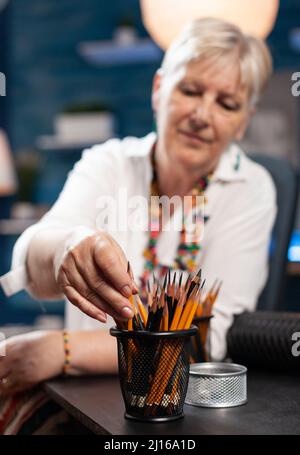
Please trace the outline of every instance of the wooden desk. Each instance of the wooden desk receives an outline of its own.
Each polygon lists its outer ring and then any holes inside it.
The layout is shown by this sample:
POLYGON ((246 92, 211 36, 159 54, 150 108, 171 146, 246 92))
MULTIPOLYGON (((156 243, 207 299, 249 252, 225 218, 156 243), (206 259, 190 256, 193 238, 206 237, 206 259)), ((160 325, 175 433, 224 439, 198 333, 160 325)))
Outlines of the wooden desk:
POLYGON ((133 422, 124 418, 124 407, 118 377, 70 378, 53 380, 46 383, 45 388, 51 397, 56 401, 69 413, 93 432, 99 434, 126 435, 190 435, 194 434, 205 435, 217 434, 222 435, 257 434, 300 434, 300 377, 294 377, 283 374, 248 372, 248 404, 239 407, 223 409, 208 409, 185 405, 185 418, 169 423, 147 423, 133 422))

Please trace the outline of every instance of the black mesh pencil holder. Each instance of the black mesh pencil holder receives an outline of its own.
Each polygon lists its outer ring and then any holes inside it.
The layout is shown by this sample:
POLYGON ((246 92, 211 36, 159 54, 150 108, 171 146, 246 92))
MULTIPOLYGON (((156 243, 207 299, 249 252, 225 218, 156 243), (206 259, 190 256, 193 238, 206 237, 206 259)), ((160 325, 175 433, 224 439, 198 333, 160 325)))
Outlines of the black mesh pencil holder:
POLYGON ((210 322, 213 317, 212 315, 209 316, 204 316, 198 317, 193 319, 193 324, 197 329, 196 335, 191 339, 190 356, 190 363, 199 363, 206 362, 210 361, 210 322))
POLYGON ((187 390, 189 373, 190 337, 198 331, 194 326, 189 329, 166 332, 129 331, 110 328, 111 335, 117 337, 119 374, 121 388, 126 410, 125 417, 134 420, 154 422, 161 422, 174 420, 183 417, 183 407, 187 390))

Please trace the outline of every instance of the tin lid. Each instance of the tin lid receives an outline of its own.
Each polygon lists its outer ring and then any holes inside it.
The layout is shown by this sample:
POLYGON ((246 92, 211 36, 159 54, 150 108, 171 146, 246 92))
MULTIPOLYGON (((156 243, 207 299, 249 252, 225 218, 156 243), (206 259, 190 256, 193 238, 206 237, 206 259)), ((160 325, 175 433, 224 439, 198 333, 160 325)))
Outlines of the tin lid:
POLYGON ((203 363, 192 364, 190 367, 190 376, 214 377, 226 377, 242 375, 246 374, 247 368, 244 366, 238 364, 217 362, 207 362, 203 363))

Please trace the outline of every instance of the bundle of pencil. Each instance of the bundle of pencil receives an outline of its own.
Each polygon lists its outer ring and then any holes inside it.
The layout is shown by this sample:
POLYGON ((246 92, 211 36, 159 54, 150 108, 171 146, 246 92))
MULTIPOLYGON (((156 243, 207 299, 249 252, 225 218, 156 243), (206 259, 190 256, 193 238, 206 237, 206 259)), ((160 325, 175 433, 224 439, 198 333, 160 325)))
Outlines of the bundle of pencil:
MULTIPOLYGON (((171 338, 155 337, 146 346, 140 337, 127 338, 123 348, 127 366, 126 376, 131 406, 139 408, 144 415, 155 415, 163 409, 166 413, 171 414, 179 403, 184 387, 182 376, 188 364, 184 348, 185 338, 180 336, 171 338)), ((205 280, 201 279, 201 268, 193 277, 191 273, 183 284, 183 273, 181 273, 177 284, 177 277, 175 272, 172 281, 170 271, 166 274, 162 285, 153 275, 152 290, 148 281, 147 303, 143 303, 138 294, 132 295, 129 299, 135 316, 126 323, 118 321, 117 326, 124 330, 142 332, 165 332, 186 330, 190 328, 194 318, 210 314, 220 289, 221 283, 216 282, 206 296, 202 297, 205 280)), ((128 272, 133 280, 133 275, 128 262, 128 272)), ((206 334, 201 334, 202 340, 206 338, 206 334)))
MULTIPOLYGON (((166 274, 162 286, 153 274, 153 286, 151 291, 149 281, 148 283, 147 304, 144 305, 138 294, 132 295, 129 299, 135 316, 126 323, 117 322, 118 327, 129 330, 145 330, 153 332, 168 331, 187 329, 191 326, 193 319, 205 316, 210 316, 215 302, 219 293, 222 283, 217 280, 216 281, 203 299, 202 292, 205 281, 201 279, 201 268, 199 271, 193 276, 189 275, 184 285, 183 282, 183 273, 181 272, 178 285, 176 281, 177 276, 175 271, 172 281, 170 271, 166 274)), ((133 280, 130 264, 128 261, 128 272, 133 280)))
POLYGON ((209 357, 208 352, 209 348, 207 345, 207 337, 210 324, 210 320, 212 316, 212 312, 213 306, 219 294, 222 285, 222 281, 215 280, 211 288, 210 288, 198 307, 195 317, 194 322, 198 329, 197 335, 192 339, 191 346, 191 357, 190 359, 191 363, 202 361, 208 361, 209 357))

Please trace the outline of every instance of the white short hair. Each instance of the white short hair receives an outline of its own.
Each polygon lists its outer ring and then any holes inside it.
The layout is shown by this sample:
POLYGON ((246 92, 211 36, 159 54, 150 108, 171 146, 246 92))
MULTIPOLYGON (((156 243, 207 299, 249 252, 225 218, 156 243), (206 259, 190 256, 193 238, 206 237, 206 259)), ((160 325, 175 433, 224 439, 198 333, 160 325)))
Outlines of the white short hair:
POLYGON ((161 67, 162 74, 166 74, 182 65, 186 65, 193 60, 219 58, 236 56, 240 62, 241 82, 247 84, 249 88, 249 101, 252 106, 258 102, 263 91, 272 73, 273 67, 271 54, 265 42, 258 38, 245 34, 236 26, 230 23, 214 18, 203 18, 194 20, 187 25, 173 42, 165 54, 161 67))

